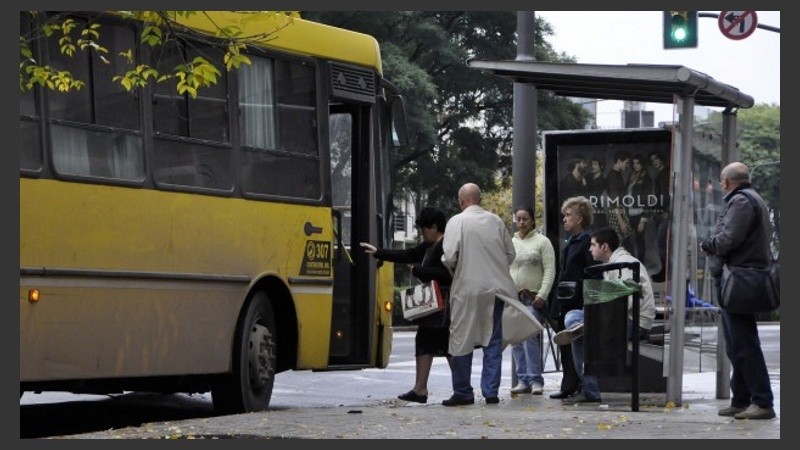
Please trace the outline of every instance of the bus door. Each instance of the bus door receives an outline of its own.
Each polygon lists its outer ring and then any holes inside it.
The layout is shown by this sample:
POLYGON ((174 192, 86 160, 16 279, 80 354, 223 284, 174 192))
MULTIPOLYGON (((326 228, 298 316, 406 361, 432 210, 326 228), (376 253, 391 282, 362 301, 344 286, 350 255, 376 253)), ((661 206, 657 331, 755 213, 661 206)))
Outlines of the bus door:
POLYGON ((370 108, 362 105, 338 103, 330 106, 329 124, 330 132, 331 186, 334 232, 335 230, 333 260, 334 278, 330 349, 330 366, 367 366, 370 358, 371 331, 370 319, 373 315, 369 286, 374 274, 370 272, 369 259, 359 246, 359 242, 369 240, 370 212, 369 195, 371 191, 370 180, 374 179, 369 169, 370 129, 370 108))

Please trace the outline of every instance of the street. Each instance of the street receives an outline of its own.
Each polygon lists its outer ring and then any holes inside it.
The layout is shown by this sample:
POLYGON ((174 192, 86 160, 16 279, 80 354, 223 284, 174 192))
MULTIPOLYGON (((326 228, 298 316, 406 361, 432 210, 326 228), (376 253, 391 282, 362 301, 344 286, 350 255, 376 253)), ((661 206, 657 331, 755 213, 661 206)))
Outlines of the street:
MULTIPOLYGON (((25 393, 20 400, 20 438, 31 438, 70 435, 126 427, 139 427, 145 423, 214 417, 210 395, 167 395, 140 393, 129 393, 113 396, 79 395, 49 392, 41 394, 25 393)), ((415 332, 411 331, 395 331, 392 356, 389 368, 328 372, 293 371, 281 373, 277 376, 270 407, 272 412, 299 408, 340 407, 353 408, 397 403, 396 396, 410 389, 413 383, 415 366, 413 354, 415 332)), ((759 327, 762 343, 774 388, 776 398, 780 398, 780 324, 764 324, 759 327)), ((429 404, 437 405, 451 394, 450 371, 444 358, 435 358, 429 381, 429 404)), ((705 372, 701 374, 684 374, 683 392, 689 395, 713 393, 713 373, 705 372)), ((545 367, 545 394, 535 401, 548 404, 547 393, 557 389, 562 374, 554 371, 552 355, 548 355, 545 367)), ((504 353, 500 398, 508 398, 511 381, 511 351, 509 346, 504 353)), ((478 386, 481 366, 481 353, 478 349, 473 360, 473 386, 478 386)), ((478 387, 476 403, 481 401, 478 387)))

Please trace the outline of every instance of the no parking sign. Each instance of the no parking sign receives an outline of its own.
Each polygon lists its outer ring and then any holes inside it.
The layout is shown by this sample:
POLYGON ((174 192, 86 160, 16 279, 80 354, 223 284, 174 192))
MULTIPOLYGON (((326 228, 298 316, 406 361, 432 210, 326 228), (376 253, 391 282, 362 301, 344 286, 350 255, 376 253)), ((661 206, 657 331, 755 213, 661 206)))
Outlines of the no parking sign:
POLYGON ((755 30, 757 26, 757 16, 755 11, 721 11, 718 18, 719 27, 723 35, 734 40, 741 40, 751 35, 755 30))

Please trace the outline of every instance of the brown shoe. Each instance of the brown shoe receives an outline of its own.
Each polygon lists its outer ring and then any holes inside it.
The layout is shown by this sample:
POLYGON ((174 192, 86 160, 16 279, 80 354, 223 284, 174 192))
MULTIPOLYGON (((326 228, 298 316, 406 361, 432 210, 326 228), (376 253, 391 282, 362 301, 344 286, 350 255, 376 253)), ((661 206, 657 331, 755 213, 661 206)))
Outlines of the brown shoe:
POLYGON ((739 419, 750 419, 757 420, 768 419, 772 419, 776 417, 775 410, 771 407, 761 407, 755 404, 751 404, 747 409, 741 412, 734 415, 734 418, 739 419))
POLYGON ((747 408, 746 406, 740 407, 733 406, 729 406, 719 410, 718 413, 719 416, 732 417, 739 413, 744 412, 747 408))

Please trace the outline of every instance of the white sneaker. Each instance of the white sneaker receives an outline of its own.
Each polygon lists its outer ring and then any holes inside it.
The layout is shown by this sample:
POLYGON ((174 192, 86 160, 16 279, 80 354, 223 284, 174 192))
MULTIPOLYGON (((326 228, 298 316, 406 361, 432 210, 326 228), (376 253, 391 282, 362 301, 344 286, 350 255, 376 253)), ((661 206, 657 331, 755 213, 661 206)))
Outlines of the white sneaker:
POLYGON ((568 344, 576 340, 582 336, 584 323, 580 323, 572 328, 563 330, 557 333, 553 337, 553 342, 559 346, 568 344))
POLYGON ((513 387, 510 391, 512 394, 531 393, 532 390, 531 387, 523 383, 518 383, 517 385, 513 387))
POLYGON ((542 395, 543 393, 543 385, 535 382, 531 385, 531 394, 536 395, 542 395))

